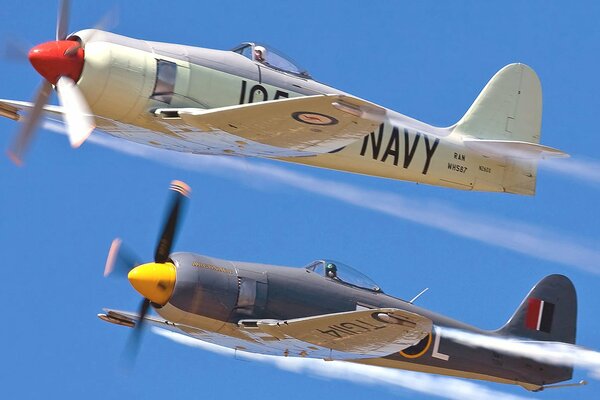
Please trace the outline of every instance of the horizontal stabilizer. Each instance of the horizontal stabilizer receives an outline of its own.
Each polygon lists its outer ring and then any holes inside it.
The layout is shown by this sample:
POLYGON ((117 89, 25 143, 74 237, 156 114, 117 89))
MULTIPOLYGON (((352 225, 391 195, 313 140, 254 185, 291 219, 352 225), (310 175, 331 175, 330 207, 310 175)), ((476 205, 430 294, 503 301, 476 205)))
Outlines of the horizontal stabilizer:
POLYGON ((560 150, 551 147, 529 142, 506 140, 486 140, 465 138, 464 143, 467 147, 490 157, 505 158, 516 158, 533 160, 549 158, 558 158, 569 157, 569 155, 560 150))
POLYGON ((321 315, 312 317, 284 320, 258 320, 257 325, 260 330, 279 338, 291 337, 308 343, 338 351, 376 357, 384 356, 400 351, 417 343, 432 331, 432 320, 417 314, 402 310, 390 308, 383 308, 321 315))

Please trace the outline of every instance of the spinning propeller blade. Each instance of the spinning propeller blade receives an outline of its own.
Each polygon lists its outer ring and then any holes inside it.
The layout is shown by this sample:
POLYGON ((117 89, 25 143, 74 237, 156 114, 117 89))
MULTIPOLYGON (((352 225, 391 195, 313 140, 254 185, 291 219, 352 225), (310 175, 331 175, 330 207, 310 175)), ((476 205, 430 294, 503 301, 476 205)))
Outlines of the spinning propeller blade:
POLYGON ((175 265, 169 261, 169 256, 178 231, 180 216, 184 208, 186 200, 190 196, 191 190, 187 184, 181 181, 172 181, 170 188, 172 192, 172 198, 165 221, 161 230, 161 234, 155 250, 154 262, 140 265, 131 261, 134 257, 126 257, 121 239, 117 238, 111 244, 104 272, 105 277, 109 275, 114 271, 119 271, 119 277, 126 271, 128 279, 134 288, 144 297, 139 310, 139 317, 126 347, 124 357, 133 362, 138 352, 143 328, 145 324, 144 319, 153 303, 161 305, 165 305, 172 293, 175 284, 176 272, 175 265))
MULTIPOLYGON (((45 80, 40 89, 37 93, 33 108, 25 118, 25 122, 8 153, 10 158, 18 165, 22 165, 24 155, 27 150, 42 116, 44 107, 48 102, 53 84, 57 92, 59 100, 63 110, 63 120, 65 124, 71 146, 75 148, 80 146, 89 136, 95 127, 94 118, 83 94, 76 83, 79 79, 83 69, 85 52, 81 42, 68 38, 70 4, 70 0, 61 0, 59 6, 56 29, 56 40, 41 44, 34 47, 27 53, 14 43, 7 47, 6 55, 15 58, 22 58, 26 53, 30 62, 45 80)), ((100 24, 109 26, 110 22, 116 19, 116 11, 105 17, 100 24)))
POLYGON ((182 181, 173 181, 170 188, 173 192, 170 211, 164 224, 161 236, 157 245, 154 258, 155 262, 159 263, 163 263, 167 261, 177 232, 177 226, 181 208, 184 207, 186 198, 190 195, 191 191, 190 187, 182 181))
POLYGON ((52 86, 48 81, 43 81, 37 92, 33 108, 29 114, 25 117, 23 125, 14 141, 12 146, 7 152, 10 159, 17 165, 22 165, 23 156, 29 147, 32 140, 35 134, 36 129, 43 112, 43 108, 47 102, 52 90, 52 86))
POLYGON ((58 41, 66 39, 68 34, 68 28, 70 9, 70 0, 61 0, 60 2, 57 19, 56 34, 56 40, 58 41))
POLYGON ((10 61, 19 62, 27 62, 28 54, 31 45, 22 41, 22 40, 15 38, 11 38, 6 41, 4 45, 4 49, 3 58, 10 61))
POLYGON ((140 346, 144 325, 145 317, 150 309, 151 301, 145 298, 141 302, 138 314, 139 312, 139 319, 136 323, 124 349, 123 357, 131 364, 134 364, 138 354, 140 346))
POLYGON ((81 92, 72 79, 66 76, 61 76, 57 82, 56 86, 59 100, 65 112, 63 118, 66 124, 69 140, 73 148, 78 148, 89 136, 95 128, 94 120, 87 104, 81 92))
POLYGON ((140 259, 135 253, 122 243, 121 238, 115 238, 111 244, 106 262, 104 272, 104 277, 109 277, 112 273, 116 273, 118 277, 126 277, 127 275, 132 269, 141 264, 140 259))

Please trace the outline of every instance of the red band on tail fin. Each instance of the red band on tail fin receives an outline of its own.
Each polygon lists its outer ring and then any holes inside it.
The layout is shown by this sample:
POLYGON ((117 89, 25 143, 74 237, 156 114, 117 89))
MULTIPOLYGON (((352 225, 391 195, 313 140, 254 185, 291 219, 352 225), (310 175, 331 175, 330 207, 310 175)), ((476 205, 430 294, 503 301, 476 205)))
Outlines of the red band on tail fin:
POLYGON ((540 299, 533 298, 529 298, 528 301, 527 315, 526 316, 525 324, 528 329, 538 330, 538 324, 542 302, 540 299))
POLYGON ((525 320, 525 324, 528 329, 550 333, 553 317, 555 305, 537 298, 529 298, 528 303, 527 312, 525 320))

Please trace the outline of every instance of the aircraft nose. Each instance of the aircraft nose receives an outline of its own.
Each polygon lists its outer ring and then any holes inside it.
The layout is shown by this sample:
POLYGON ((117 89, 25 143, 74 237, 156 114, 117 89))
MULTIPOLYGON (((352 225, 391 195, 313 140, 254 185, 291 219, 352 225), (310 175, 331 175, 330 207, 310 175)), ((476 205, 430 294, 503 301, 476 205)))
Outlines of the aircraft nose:
POLYGON ((136 291, 146 298, 157 304, 164 305, 170 298, 174 288, 176 277, 176 270, 174 264, 168 262, 166 263, 149 263, 141 265, 131 270, 128 275, 128 279, 136 291))
POLYGON ((81 75, 84 63, 84 50, 78 42, 71 40, 64 40, 60 41, 52 41, 40 44, 34 47, 29 51, 28 58, 33 67, 47 80, 52 84, 56 84, 60 76, 66 76, 77 82, 81 75))

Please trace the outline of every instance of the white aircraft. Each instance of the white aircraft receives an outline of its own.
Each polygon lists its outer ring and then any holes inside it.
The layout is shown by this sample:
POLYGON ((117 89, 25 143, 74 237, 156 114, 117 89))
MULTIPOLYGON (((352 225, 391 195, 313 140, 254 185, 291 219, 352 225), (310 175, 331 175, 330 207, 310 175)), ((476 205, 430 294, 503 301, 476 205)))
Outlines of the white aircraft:
POLYGON ((567 156, 559 150, 539 144, 542 109, 541 85, 535 71, 523 64, 511 64, 500 70, 489 82, 463 117, 451 127, 434 127, 316 81, 304 70, 275 50, 255 43, 244 43, 230 51, 217 50, 134 39, 93 28, 67 35, 68 1, 60 6, 56 40, 39 45, 30 50, 28 59, 44 80, 33 103, 0 99, 0 115, 17 120, 26 112, 25 122, 9 153, 15 162, 20 163, 40 119, 51 114, 63 116, 73 148, 81 145, 95 127, 111 135, 155 147, 188 153, 261 157, 338 170, 460 189, 533 195, 536 188, 537 162, 542 158, 567 156), (62 106, 46 105, 53 87, 62 106))

